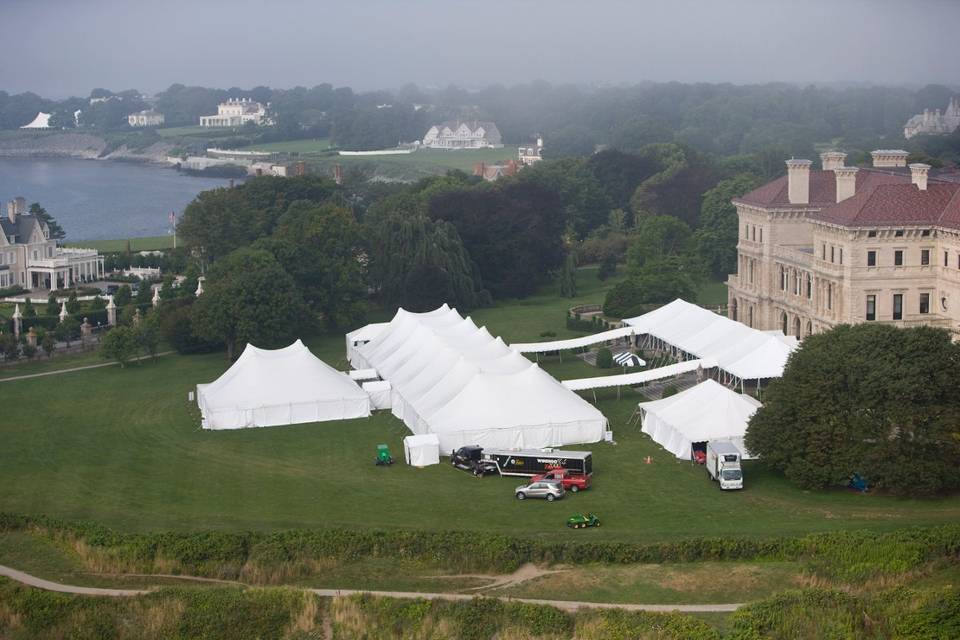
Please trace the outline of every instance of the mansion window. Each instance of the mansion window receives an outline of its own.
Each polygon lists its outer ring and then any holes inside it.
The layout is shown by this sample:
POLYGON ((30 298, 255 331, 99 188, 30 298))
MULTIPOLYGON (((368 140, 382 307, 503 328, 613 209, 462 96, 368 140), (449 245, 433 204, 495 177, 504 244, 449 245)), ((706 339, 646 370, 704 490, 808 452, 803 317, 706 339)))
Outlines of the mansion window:
POLYGON ((903 250, 894 250, 894 266, 903 266, 903 250))
POLYGON ((900 229, 902 230, 896 230, 894 235, 896 236, 894 237, 903 237, 904 235, 904 230, 900 229))
POLYGON ((866 300, 866 321, 874 321, 876 318, 876 295, 867 295, 866 300))
POLYGON ((947 251, 944 251, 943 256, 943 265, 944 267, 948 267, 949 259, 949 255, 947 251))
POLYGON ((827 288, 827 309, 832 311, 832 297, 833 299, 832 293, 833 289, 832 287, 832 283, 828 283, 827 288))
POLYGON ((874 230, 870 230, 872 231, 868 231, 868 237, 875 237, 877 236, 877 232, 874 230))
POLYGON ((754 261, 752 260, 748 262, 748 269, 749 283, 752 284, 754 283, 754 261))
POLYGON ((757 227, 753 226, 751 228, 751 239, 754 241, 756 241, 756 228, 757 227))
POLYGON ((930 307, 930 293, 921 293, 919 300, 919 314, 928 314, 930 307))
POLYGON ((812 279, 809 273, 806 276, 806 295, 807 299, 812 299, 812 279))
POLYGON ((780 288, 782 291, 786 291, 788 287, 787 286, 787 273, 785 269, 781 266, 779 271, 780 277, 780 288))
POLYGON ((843 247, 839 248, 839 262, 842 266, 843 263, 843 247))
POLYGON ((830 250, 830 261, 832 264, 835 260, 835 247, 831 245, 830 250))
POLYGON ((893 320, 902 320, 903 314, 903 294, 893 294, 893 320))
POLYGON ((794 295, 800 295, 801 283, 801 275, 799 272, 795 274, 794 281, 794 286, 793 291, 794 295))
POLYGON ((744 237, 745 239, 749 239, 749 225, 745 225, 744 230, 744 237))
POLYGON ((826 260, 826 245, 824 242, 822 245, 822 255, 821 259, 824 260, 826 260))
POLYGON ((921 265, 926 266, 930 264, 930 249, 921 249, 921 265))
POLYGON ((870 267, 876 266, 876 262, 877 252, 874 250, 869 250, 867 253, 867 266, 870 267))
POLYGON ((759 232, 759 242, 762 243, 763 241, 763 229, 764 228, 760 227, 759 232))

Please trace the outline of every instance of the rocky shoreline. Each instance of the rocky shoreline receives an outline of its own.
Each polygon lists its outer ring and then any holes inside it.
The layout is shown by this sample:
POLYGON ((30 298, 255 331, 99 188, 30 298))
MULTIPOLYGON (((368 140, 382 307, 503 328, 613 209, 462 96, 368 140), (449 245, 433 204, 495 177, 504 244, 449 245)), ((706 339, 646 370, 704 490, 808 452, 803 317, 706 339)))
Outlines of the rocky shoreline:
POLYGON ((174 143, 159 141, 141 149, 131 149, 122 144, 111 150, 109 141, 100 136, 88 133, 63 132, 40 135, 29 135, 0 137, 0 157, 9 158, 69 158, 139 162, 155 164, 166 164, 166 158, 174 148, 174 143))

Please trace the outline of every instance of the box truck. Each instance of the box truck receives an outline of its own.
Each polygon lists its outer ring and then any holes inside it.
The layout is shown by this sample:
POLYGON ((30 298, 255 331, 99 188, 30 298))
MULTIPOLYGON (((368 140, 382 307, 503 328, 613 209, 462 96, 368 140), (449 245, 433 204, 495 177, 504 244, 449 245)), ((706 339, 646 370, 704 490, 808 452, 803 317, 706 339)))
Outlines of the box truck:
POLYGON ((743 479, 741 465, 741 453, 733 443, 722 441, 716 442, 708 442, 706 449, 706 460, 705 464, 708 474, 712 480, 717 481, 722 490, 728 490, 743 489, 743 479))

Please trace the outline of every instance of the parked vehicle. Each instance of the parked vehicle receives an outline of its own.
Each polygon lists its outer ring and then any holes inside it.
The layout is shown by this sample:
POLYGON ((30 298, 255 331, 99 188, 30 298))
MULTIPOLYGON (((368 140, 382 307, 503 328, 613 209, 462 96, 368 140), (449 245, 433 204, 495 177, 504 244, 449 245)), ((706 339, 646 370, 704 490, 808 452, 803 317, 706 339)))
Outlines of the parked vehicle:
POLYGON ((377 444, 377 454, 375 460, 375 465, 380 466, 387 466, 393 464, 394 460, 390 454, 388 446, 385 444, 377 444))
POLYGON ((473 471, 479 466, 482 473, 496 472, 505 476, 533 476, 557 469, 565 469, 588 475, 592 475, 592 456, 591 452, 548 449, 544 450, 523 450, 485 449, 477 445, 462 447, 451 453, 451 463, 458 468, 473 471))
POLYGON ((591 513, 586 514, 578 513, 567 519, 567 526, 571 528, 580 528, 597 527, 601 526, 599 518, 591 513))
POLYGON ((722 441, 708 443, 706 450, 706 470, 711 479, 718 482, 721 490, 728 490, 743 489, 743 478, 741 466, 741 453, 733 443, 722 441))
POLYGON ((451 464, 455 467, 472 472, 474 476, 481 477, 488 474, 494 474, 499 473, 499 470, 494 462, 488 460, 484 460, 482 455, 483 449, 477 445, 460 447, 459 449, 451 453, 451 464))
POLYGON ((541 481, 551 481, 560 482, 566 491, 576 493, 582 490, 588 489, 591 485, 591 476, 580 472, 567 469, 556 469, 544 474, 537 475, 532 478, 532 482, 541 481))
POLYGON ((563 498, 565 491, 561 483, 555 482, 533 482, 517 487, 515 491, 516 498, 519 500, 524 500, 528 498, 541 498, 551 502, 555 500, 563 498))

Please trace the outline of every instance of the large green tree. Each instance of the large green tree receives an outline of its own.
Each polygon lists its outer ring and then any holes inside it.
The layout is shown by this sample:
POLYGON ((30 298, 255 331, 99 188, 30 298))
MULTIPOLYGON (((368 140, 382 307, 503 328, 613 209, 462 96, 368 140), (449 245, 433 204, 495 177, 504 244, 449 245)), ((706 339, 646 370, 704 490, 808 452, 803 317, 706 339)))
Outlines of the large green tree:
POLYGON ((228 358, 233 359, 240 349, 249 342, 268 349, 284 346, 294 339, 299 329, 309 324, 310 313, 303 302, 294 280, 268 251, 248 248, 232 252, 214 264, 208 272, 203 293, 193 305, 193 329, 200 338, 219 341, 226 346, 228 358))
POLYGON ((273 235, 258 242, 256 246, 269 250, 296 282, 306 303, 313 309, 321 313, 327 326, 332 329, 357 324, 365 313, 366 285, 361 258, 364 254, 362 231, 349 210, 330 204, 318 206, 308 201, 299 201, 292 204, 280 219, 273 235))
POLYGON ((720 279, 737 270, 736 249, 739 225, 736 208, 731 201, 760 186, 762 180, 756 175, 745 173, 720 182, 704 194, 700 215, 700 226, 695 235, 698 251, 713 276, 720 279))
POLYGON ((783 376, 772 383, 764 396, 764 405, 752 418, 744 441, 747 448, 772 467, 782 470, 789 479, 806 489, 845 485, 852 473, 860 473, 872 486, 905 495, 927 495, 960 487, 957 465, 960 457, 960 379, 955 375, 960 365, 960 348, 945 330, 923 327, 905 329, 871 323, 841 327, 808 337, 789 360, 783 376))
POLYGON ((565 158, 560 160, 548 162, 541 162, 519 174, 519 180, 532 183, 555 193, 559 196, 567 225, 581 238, 607 222, 610 212, 613 208, 613 201, 607 196, 602 185, 587 165, 585 160, 578 158, 565 158))
POLYGON ((47 212, 48 211, 37 202, 30 204, 28 212, 36 217, 47 225, 50 239, 63 239, 66 235, 64 230, 54 217, 47 212))
POLYGON ((205 260, 214 261, 241 247, 246 246, 267 232, 267 227, 256 209, 251 206, 240 189, 221 188, 202 192, 185 208, 184 213, 177 225, 177 231, 188 246, 202 254, 205 260))

